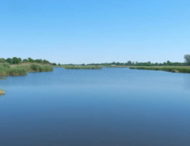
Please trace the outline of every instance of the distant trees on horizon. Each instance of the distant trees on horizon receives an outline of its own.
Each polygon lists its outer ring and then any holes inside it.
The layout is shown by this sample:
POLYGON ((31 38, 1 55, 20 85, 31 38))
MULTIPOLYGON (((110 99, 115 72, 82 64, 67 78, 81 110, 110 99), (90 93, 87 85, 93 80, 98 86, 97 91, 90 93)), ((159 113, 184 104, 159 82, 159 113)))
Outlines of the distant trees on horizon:
POLYGON ((92 64, 88 64, 91 65, 106 65, 104 66, 108 65, 107 66, 111 65, 120 66, 125 66, 123 65, 128 66, 179 66, 190 65, 190 54, 188 55, 186 55, 184 56, 185 62, 172 62, 168 60, 168 61, 161 63, 154 63, 149 61, 147 62, 138 62, 128 61, 124 63, 118 62, 106 63, 92 64))
POLYGON ((109 65, 116 66, 183 66, 187 64, 179 62, 174 62, 168 61, 161 63, 153 63, 149 61, 147 62, 135 62, 130 61, 123 63, 119 62, 105 63, 86 64, 89 65, 96 65, 111 66, 109 65))
MULTIPOLYGON (((81 65, 102 65, 107 66, 111 65, 120 66, 124 65, 127 66, 177 66, 190 65, 190 54, 185 54, 187 55, 184 55, 185 62, 184 63, 180 62, 172 62, 168 60, 168 61, 161 63, 153 63, 149 61, 147 62, 138 62, 128 61, 123 63, 121 62, 102 63, 83 64, 81 65)), ((43 59, 33 59, 29 57, 30 58, 23 59, 19 57, 14 57, 10 58, 6 58, 8 59, 2 58, 0 58, 0 63, 18 64, 25 63, 32 63, 49 64, 56 65, 56 63, 52 63, 47 60, 43 59)), ((62 64, 58 64, 59 66, 62 64)))
POLYGON ((8 59, 2 58, 0 58, 0 63, 6 63, 13 64, 28 63, 33 63, 48 64, 52 64, 50 62, 44 59, 34 59, 30 58, 24 59, 17 57, 14 57, 10 58, 6 58, 8 59))

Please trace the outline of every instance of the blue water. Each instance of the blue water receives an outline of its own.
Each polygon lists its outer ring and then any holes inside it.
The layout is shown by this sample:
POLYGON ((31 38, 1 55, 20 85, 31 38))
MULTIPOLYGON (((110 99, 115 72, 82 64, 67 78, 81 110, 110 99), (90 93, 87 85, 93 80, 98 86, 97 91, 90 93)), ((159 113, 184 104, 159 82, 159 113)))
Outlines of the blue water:
POLYGON ((6 96, 0 96, 0 146, 190 146, 190 74, 171 73, 159 71, 131 70, 124 68, 108 68, 100 70, 68 70, 57 68, 53 72, 43 73, 31 73, 27 76, 21 77, 10 77, 5 80, 0 80, 0 88, 6 89, 6 96))

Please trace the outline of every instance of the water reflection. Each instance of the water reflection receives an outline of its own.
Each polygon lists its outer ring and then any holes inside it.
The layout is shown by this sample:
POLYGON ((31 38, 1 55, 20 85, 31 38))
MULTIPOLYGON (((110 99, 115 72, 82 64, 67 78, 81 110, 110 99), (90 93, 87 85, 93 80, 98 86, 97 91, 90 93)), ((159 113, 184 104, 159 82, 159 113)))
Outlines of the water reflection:
POLYGON ((185 89, 189 90, 190 88, 190 74, 183 74, 184 83, 185 89))

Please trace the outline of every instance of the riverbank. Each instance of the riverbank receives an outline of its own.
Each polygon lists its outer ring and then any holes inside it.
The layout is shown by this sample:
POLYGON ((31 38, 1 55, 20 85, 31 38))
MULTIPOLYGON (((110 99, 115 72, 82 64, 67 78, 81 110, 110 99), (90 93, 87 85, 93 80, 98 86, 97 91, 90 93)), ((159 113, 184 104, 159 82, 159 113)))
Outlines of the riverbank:
POLYGON ((190 66, 129 66, 130 69, 134 69, 147 70, 158 70, 171 72, 180 73, 190 73, 190 66))
MULTIPOLYGON (((1 63, 0 66, 0 77, 15 76, 24 76, 28 74, 30 72, 48 72, 53 71, 53 65, 48 64, 44 64, 30 63, 24 63, 15 65, 11 65, 7 63, 1 63)), ((4 95, 5 93, 5 91, 4 90, 0 90, 0 95, 4 95)))

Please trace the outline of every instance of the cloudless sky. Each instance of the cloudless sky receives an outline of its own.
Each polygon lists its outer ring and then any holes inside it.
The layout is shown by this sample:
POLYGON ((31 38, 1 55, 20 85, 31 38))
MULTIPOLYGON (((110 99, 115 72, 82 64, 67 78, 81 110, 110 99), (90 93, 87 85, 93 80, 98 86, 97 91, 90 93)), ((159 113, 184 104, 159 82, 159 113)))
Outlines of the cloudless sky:
POLYGON ((24 58, 28 57, 37 58, 43 58, 54 62, 69 63, 83 63, 119 61, 124 62, 129 60, 136 61, 145 61, 162 62, 167 60, 176 61, 183 61, 184 54, 190 54, 190 0, 0 0, 0 57, 11 57, 15 56, 24 58))

